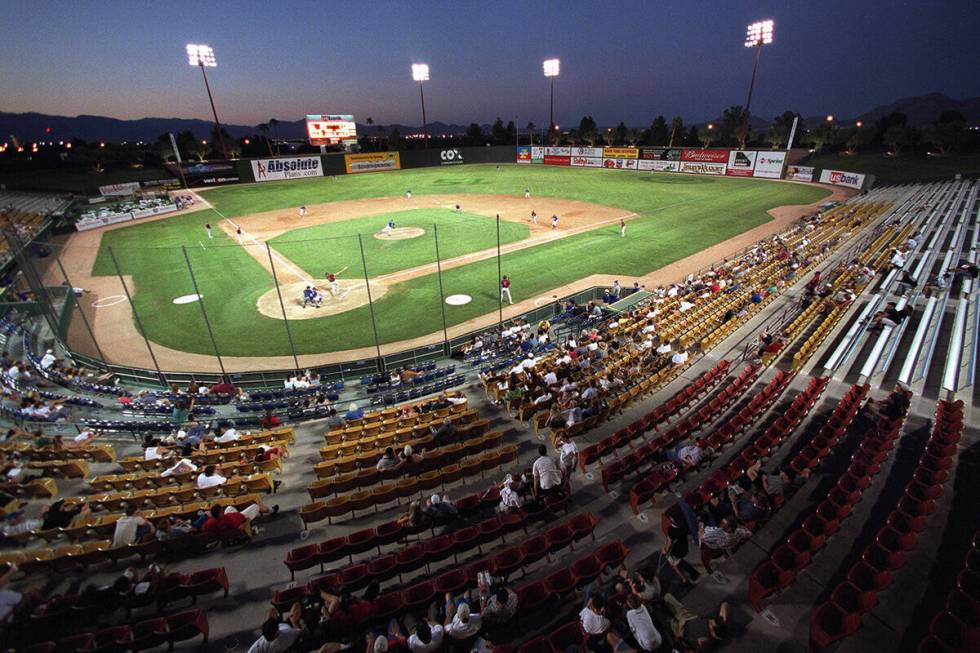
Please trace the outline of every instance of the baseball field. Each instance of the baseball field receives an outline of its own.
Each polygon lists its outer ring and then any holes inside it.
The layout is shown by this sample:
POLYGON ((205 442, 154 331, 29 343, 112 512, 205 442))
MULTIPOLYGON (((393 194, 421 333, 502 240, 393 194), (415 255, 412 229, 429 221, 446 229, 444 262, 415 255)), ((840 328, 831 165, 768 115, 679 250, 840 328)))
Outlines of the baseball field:
POLYGON ((536 304, 599 275, 612 275, 626 284, 773 220, 783 206, 811 205, 829 197, 829 191, 819 186, 734 178, 517 165, 471 165, 228 186, 199 192, 204 208, 87 236, 88 257, 71 257, 72 242, 65 247, 74 284, 93 288, 94 329, 140 329, 154 345, 189 353, 227 357, 275 357, 296 354, 317 354, 375 346, 375 340, 388 343, 442 336, 444 311, 448 327, 498 314, 498 213, 501 272, 511 278, 514 303, 536 304), (117 283, 122 273, 138 315, 117 299, 108 302, 108 284, 117 283), (317 286, 323 299, 319 307, 301 305, 304 287, 317 286), (335 294, 324 276, 336 272, 335 294), (456 305, 443 300, 453 295, 465 296, 456 305), (390 219, 396 227, 389 235, 383 229, 390 219), (558 228, 552 228, 551 215, 558 215, 558 228), (210 239, 204 224, 213 226, 210 239))

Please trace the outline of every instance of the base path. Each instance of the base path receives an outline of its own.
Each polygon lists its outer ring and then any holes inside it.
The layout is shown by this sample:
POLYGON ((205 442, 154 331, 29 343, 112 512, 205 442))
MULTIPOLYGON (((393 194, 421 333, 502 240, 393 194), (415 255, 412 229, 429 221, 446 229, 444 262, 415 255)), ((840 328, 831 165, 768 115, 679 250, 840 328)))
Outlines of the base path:
MULTIPOLYGON (((103 354, 112 364, 153 369, 154 365, 143 339, 136 327, 127 301, 103 308, 92 308, 91 304, 101 299, 124 294, 118 277, 92 277, 91 272, 103 231, 111 227, 72 234, 65 239, 61 259, 73 285, 91 290, 80 302, 92 326, 103 354)), ((773 220, 636 279, 603 275, 593 275, 504 307, 504 319, 512 318, 561 297, 595 286, 610 285, 616 277, 625 288, 637 281, 649 287, 678 281, 740 251, 755 242, 785 230, 798 218, 812 213, 824 202, 843 201, 855 193, 850 189, 820 184, 832 195, 814 204, 777 207, 770 210, 773 220)), ((532 204, 568 201, 545 198, 502 198, 495 196, 458 197, 438 196, 357 200, 365 206, 372 206, 379 215, 387 211, 429 207, 452 208, 458 200, 464 211, 492 216, 499 211, 503 219, 526 220, 532 204)), ((337 202, 310 208, 306 217, 300 219, 295 210, 268 212, 238 219, 252 235, 263 240, 293 229, 333 220, 350 219, 350 202, 337 202), (279 224, 261 225, 263 214, 279 224)), ((607 215, 560 213, 560 229, 553 233, 550 227, 550 212, 538 210, 538 225, 532 225, 532 238, 539 237, 538 242, 568 235, 568 231, 578 228, 582 231, 597 227, 596 219, 615 224, 624 210, 607 208, 611 213, 607 215)), ((163 371, 221 372, 216 357, 185 352, 151 343, 153 353, 163 371)), ((293 356, 247 357, 221 357, 226 371, 237 372, 292 369, 295 365, 293 356)), ((356 349, 298 356, 298 365, 303 368, 374 357, 378 354, 375 346, 356 349)), ((380 346, 384 355, 442 342, 442 331, 380 346)), ((493 312, 447 328, 449 337, 453 338, 497 323, 497 313, 493 312)), ((72 321, 72 333, 81 341, 78 350, 94 356, 94 348, 79 319, 72 321)), ((63 280, 56 267, 45 275, 46 281, 61 284, 63 280)), ((131 293, 135 291, 130 278, 125 279, 131 293)), ((409 273, 402 271, 386 277, 409 273)))

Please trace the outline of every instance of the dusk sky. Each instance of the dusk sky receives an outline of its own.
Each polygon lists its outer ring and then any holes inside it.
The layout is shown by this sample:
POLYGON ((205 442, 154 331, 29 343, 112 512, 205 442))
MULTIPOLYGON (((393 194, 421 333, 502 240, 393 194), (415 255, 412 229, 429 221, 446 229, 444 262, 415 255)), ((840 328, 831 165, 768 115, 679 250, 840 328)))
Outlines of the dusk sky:
POLYGON ((548 86, 540 68, 543 58, 561 58, 561 74, 556 83, 556 123, 571 124, 589 113, 601 124, 647 125, 655 115, 681 115, 688 122, 719 116, 724 107, 744 103, 752 64, 752 52, 742 46, 746 23, 767 18, 775 19, 775 43, 763 50, 752 113, 769 118, 789 108, 808 115, 852 116, 898 98, 938 91, 958 99, 980 96, 980 6, 975 0, 808 2, 787 1, 481 2, 311 2, 296 0, 197 2, 3 0, 0 11, 5 29, 0 48, 0 111, 66 115, 93 114, 122 118, 157 117, 211 118, 200 74, 187 64, 183 46, 191 41, 213 45, 219 65, 209 75, 221 119, 228 123, 255 124, 271 117, 293 121, 309 113, 352 113, 361 122, 420 124, 418 86, 410 80, 410 63, 428 62, 432 78, 425 88, 428 119, 450 123, 491 122, 496 116, 547 125, 548 86))

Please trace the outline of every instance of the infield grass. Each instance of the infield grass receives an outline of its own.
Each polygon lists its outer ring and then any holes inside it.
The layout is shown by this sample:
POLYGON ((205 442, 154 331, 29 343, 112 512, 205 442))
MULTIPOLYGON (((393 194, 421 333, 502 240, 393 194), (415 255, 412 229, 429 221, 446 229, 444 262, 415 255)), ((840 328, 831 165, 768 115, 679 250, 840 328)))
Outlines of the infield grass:
MULTIPOLYGON (((638 277, 772 219, 765 211, 776 206, 813 203, 829 195, 824 188, 759 180, 510 165, 474 165, 225 187, 207 191, 204 196, 229 217, 305 204, 370 197, 399 196, 409 187, 416 195, 446 192, 519 195, 528 186, 536 197, 548 196, 589 201, 638 213, 629 223, 627 237, 622 239, 615 224, 503 255, 503 273, 512 277, 515 302, 595 273, 620 275, 625 286, 638 277)), ((270 273, 218 229, 213 243, 202 249, 203 222, 217 223, 218 216, 209 210, 107 232, 95 268, 96 275, 114 273, 105 248, 113 245, 122 273, 133 275, 135 302, 149 339, 178 350, 214 354, 197 302, 175 306, 171 299, 194 291, 180 245, 186 246, 221 355, 241 356, 286 355, 290 353, 284 322, 259 315, 255 300, 274 285, 270 273)), ((443 328, 438 275, 432 274, 397 284, 373 305, 380 342, 392 342, 436 332, 443 328)), ((297 353, 315 353, 375 345, 370 312, 366 306, 336 315, 288 323, 297 353)), ((443 271, 444 294, 468 294, 474 299, 463 306, 444 306, 449 326, 498 310, 498 279, 496 258, 443 271)), ((382 251, 367 261, 372 275, 383 269, 390 254, 382 251)), ((320 261, 311 259, 312 272, 322 276, 320 261)), ((413 246, 412 239, 387 244, 413 246)), ((373 221, 369 233, 378 230, 373 221)))

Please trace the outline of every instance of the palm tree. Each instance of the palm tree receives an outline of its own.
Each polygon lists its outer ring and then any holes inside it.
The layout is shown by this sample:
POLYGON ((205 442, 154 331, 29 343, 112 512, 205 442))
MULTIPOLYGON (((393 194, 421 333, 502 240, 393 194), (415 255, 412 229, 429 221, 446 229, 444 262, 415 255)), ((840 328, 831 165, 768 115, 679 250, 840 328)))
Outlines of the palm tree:
POLYGON ((272 152, 271 142, 268 137, 269 127, 268 123, 259 123, 258 128, 262 133, 269 150, 270 157, 273 156, 273 150, 272 152))
POLYGON ((530 143, 533 147, 533 133, 536 126, 534 122, 528 122, 526 128, 528 132, 530 139, 530 143))
POLYGON ((276 118, 271 118, 268 122, 269 126, 273 129, 274 137, 276 140, 276 155, 278 155, 280 151, 279 149, 279 145, 278 128, 279 122, 276 118))

